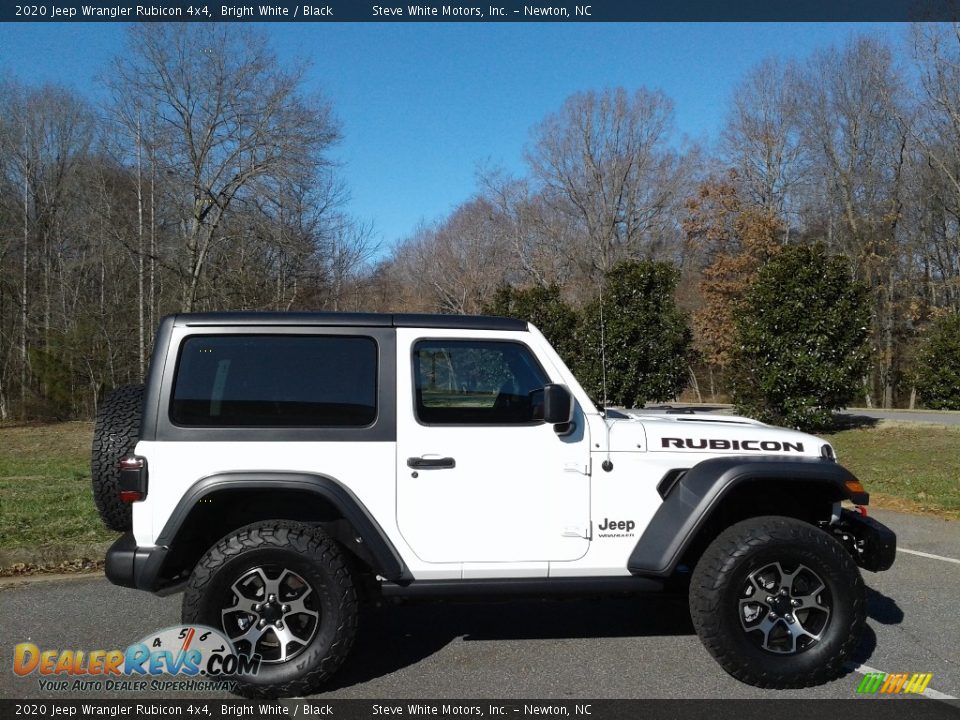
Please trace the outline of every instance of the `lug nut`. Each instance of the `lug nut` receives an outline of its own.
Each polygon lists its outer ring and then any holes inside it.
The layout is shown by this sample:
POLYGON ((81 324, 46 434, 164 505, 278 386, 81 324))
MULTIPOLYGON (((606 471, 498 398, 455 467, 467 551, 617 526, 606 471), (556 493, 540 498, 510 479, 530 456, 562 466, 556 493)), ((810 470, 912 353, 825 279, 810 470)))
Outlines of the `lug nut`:
POLYGON ((290 605, 286 604, 285 603, 282 607, 282 612, 286 613, 290 611, 290 605))
POLYGON ((774 598, 771 596, 767 596, 766 598, 766 602, 768 603, 772 603, 774 602, 774 598))
POLYGON ((768 615, 769 618, 774 620, 778 618, 778 615, 774 612, 771 611, 768 615))
POLYGON ((785 620, 786 618, 787 622, 792 624, 795 620, 794 616, 793 615, 789 613, 785 615, 785 620))
POLYGON ((258 612, 260 612, 262 609, 262 604, 260 603, 258 603, 254 605, 254 610, 258 612))
POLYGON ((785 588, 781 588, 779 594, 782 596, 786 596, 788 593, 787 589, 785 588))
POLYGON ((272 603, 273 602, 276 600, 276 596, 274 594, 270 594, 268 597, 268 602, 272 603))
POLYGON ((793 607, 798 607, 801 605, 801 601, 797 599, 792 599, 791 603, 793 607))
POLYGON ((266 621, 262 619, 258 622, 257 626, 262 629, 266 625, 266 621))
POLYGON ((277 621, 276 626, 277 629, 283 629, 283 622, 281 621, 277 621))

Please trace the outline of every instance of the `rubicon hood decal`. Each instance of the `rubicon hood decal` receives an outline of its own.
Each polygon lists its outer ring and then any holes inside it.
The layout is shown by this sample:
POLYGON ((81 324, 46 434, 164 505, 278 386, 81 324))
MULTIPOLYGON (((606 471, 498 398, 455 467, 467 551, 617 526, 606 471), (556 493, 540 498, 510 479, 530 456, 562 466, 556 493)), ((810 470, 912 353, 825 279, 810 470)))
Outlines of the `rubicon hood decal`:
POLYGON ((713 438, 689 438, 661 437, 661 448, 665 449, 688 450, 734 450, 787 453, 791 452, 804 453, 804 444, 800 442, 794 442, 770 440, 732 440, 713 438))
MULTIPOLYGON (((731 454, 750 455, 763 455, 818 456, 824 441, 814 436, 791 429, 771 426, 740 418, 689 419, 661 418, 646 416, 637 420, 643 425, 647 451, 662 453, 686 453, 706 456, 731 454)), ((629 449, 621 439, 621 449, 629 449)))

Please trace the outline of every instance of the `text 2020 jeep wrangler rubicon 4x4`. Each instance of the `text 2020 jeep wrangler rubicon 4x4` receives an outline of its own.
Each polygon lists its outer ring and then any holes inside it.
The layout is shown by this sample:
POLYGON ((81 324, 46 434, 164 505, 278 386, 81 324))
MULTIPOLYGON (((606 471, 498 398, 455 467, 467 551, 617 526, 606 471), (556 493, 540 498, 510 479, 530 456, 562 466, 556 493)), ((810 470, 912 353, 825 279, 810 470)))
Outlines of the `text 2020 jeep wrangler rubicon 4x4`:
POLYGON ((895 560, 895 535, 859 511, 869 499, 858 479, 836 462, 831 445, 815 437, 741 418, 674 415, 623 417, 599 411, 540 332, 526 322, 502 318, 424 315, 215 313, 168 316, 160 325, 145 387, 120 387, 100 407, 93 449, 93 481, 97 502, 106 525, 126 533, 107 551, 106 574, 112 582, 161 594, 184 589, 183 621, 217 627, 241 653, 262 657, 258 675, 240 679, 241 692, 271 696, 314 692, 348 655, 357 632, 358 598, 493 593, 591 593, 655 590, 686 575, 693 623, 707 649, 731 676, 765 688, 810 685, 836 677, 855 649, 865 620, 864 585, 857 567, 881 572, 895 560))

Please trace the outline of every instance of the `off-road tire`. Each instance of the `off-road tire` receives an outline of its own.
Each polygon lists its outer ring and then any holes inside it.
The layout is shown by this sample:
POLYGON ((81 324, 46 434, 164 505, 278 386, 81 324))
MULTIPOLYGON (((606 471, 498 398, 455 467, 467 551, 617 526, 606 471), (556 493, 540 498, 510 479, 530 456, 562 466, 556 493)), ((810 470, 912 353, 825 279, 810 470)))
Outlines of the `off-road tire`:
MULTIPOLYGON (((844 664, 856 650, 865 622, 865 590, 858 568, 847 550, 831 535, 809 524, 788 517, 769 516, 754 518, 735 524, 720 534, 705 551, 692 574, 689 598, 692 620, 698 635, 709 652, 728 673, 740 681, 763 688, 795 688, 821 684, 844 674, 844 664), (750 603, 751 581, 774 563, 780 563, 785 569, 793 566, 809 568, 824 585, 827 594, 820 593, 815 603, 830 605, 828 619, 819 632, 820 638, 804 649, 775 652, 767 648, 768 637, 774 633, 747 629, 751 621, 743 618, 754 610, 743 610, 741 601, 750 603)), ((796 649, 801 641, 812 642, 807 638, 796 639, 785 624, 778 631, 782 637, 787 631, 796 649)), ((778 623, 786 623, 782 611, 761 609, 778 623)), ((789 589, 785 595, 789 599, 793 592, 789 589)))
POLYGON ((310 642, 295 657, 287 661, 261 665, 257 675, 233 677, 237 682, 235 693, 252 698, 271 698, 307 695, 318 691, 326 680, 338 669, 351 651, 357 632, 358 608, 357 593, 342 550, 328 535, 318 528, 287 521, 266 521, 244 527, 220 541, 203 555, 194 569, 185 590, 182 605, 183 623, 203 624, 225 632, 222 616, 224 596, 238 580, 254 568, 270 565, 287 568, 301 576, 318 596, 321 614, 310 642))
POLYGON ((132 452, 139 438, 144 385, 128 385, 115 388, 100 405, 98 409, 91 454, 91 478, 94 501, 104 524, 110 530, 124 532, 132 529, 132 510, 130 504, 121 502, 119 498, 120 471, 118 467, 119 460, 132 452))

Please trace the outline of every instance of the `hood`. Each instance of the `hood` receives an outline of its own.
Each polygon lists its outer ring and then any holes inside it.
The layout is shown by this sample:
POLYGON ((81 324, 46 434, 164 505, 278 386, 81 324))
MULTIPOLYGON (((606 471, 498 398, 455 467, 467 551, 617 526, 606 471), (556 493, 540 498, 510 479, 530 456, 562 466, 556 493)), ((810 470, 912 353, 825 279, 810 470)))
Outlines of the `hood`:
POLYGON ((626 418, 607 419, 610 430, 610 451, 638 451, 705 454, 712 455, 784 455, 820 457, 822 446, 829 444, 820 438, 794 430, 767 425, 751 419, 737 416, 653 415, 636 414, 626 418))

